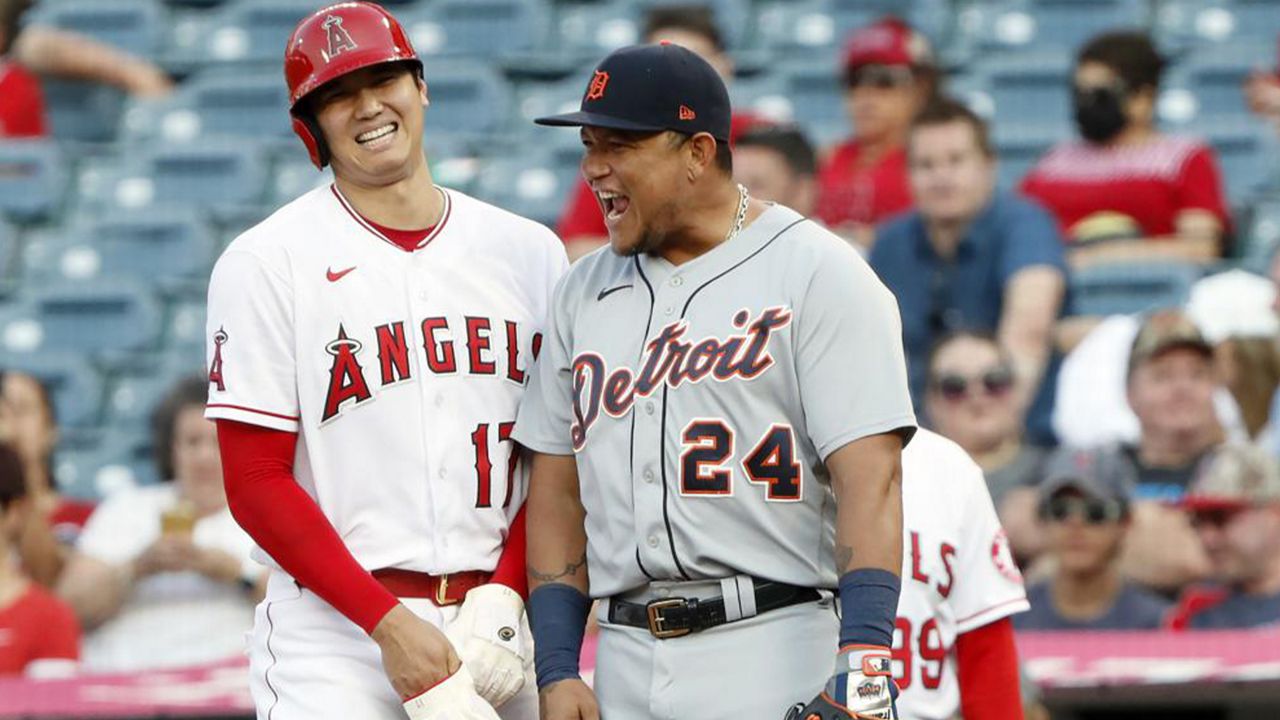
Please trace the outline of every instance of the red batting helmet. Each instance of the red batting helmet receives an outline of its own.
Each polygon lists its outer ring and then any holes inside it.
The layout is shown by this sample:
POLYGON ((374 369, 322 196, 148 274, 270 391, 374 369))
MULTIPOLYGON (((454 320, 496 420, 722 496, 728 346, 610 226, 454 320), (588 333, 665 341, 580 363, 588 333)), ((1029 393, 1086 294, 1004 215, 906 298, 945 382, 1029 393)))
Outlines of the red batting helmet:
POLYGON ((404 29, 392 15, 380 6, 367 2, 343 2, 319 9, 299 22, 289 40, 285 54, 285 75, 289 90, 290 111, 293 116, 293 129, 306 146, 313 162, 322 169, 329 161, 328 150, 313 116, 306 112, 302 102, 307 95, 326 83, 347 74, 372 65, 390 62, 411 62, 421 77, 422 65, 404 29))

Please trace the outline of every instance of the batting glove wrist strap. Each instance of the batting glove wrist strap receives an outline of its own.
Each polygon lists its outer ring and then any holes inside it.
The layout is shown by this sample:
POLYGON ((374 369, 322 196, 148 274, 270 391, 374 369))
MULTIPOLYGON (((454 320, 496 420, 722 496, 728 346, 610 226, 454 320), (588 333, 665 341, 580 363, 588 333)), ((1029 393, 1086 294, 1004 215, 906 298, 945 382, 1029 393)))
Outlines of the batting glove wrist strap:
POLYGON ((852 717, 867 720, 897 720, 895 701, 899 692, 892 678, 891 654, 887 646, 854 645, 843 647, 837 657, 835 673, 822 692, 807 705, 793 707, 786 715, 786 720, 847 720, 852 717))
POLYGON ((540 586, 531 592, 527 606, 534 643, 535 666, 539 690, 552 683, 564 679, 580 677, 579 659, 591 602, 590 598, 577 589, 563 583, 553 583, 540 586))

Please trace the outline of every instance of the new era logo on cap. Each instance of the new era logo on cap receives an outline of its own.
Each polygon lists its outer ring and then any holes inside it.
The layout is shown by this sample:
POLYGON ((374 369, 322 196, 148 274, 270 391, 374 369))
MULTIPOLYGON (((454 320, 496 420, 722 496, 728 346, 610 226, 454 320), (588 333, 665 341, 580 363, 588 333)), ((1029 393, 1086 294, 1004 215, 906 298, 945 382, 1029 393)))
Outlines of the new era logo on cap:
POLYGON ((696 119, 696 114, 692 109, 685 105, 681 104, 679 107, 678 116, 681 121, 690 121, 696 119))

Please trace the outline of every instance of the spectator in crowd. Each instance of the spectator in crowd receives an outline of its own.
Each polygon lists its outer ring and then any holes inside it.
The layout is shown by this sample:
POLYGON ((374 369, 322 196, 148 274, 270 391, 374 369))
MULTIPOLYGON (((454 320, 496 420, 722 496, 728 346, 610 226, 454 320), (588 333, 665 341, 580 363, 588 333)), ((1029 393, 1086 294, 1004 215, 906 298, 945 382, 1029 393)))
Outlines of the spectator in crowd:
POLYGON ((113 86, 139 97, 163 96, 172 90, 172 81, 164 71, 150 62, 76 33, 38 26, 26 27, 19 34, 21 16, 34 4, 33 0, 0 0, 0 99, 0 137, 37 137, 50 134, 37 75, 96 82, 113 86))
POLYGON ((816 156, 814 150, 801 129, 793 125, 762 125, 745 132, 737 138, 733 154, 734 174, 736 179, 747 188, 751 195, 766 201, 780 203, 806 216, 812 215, 816 200, 816 156))
POLYGON ((24 673, 35 676, 46 676, 72 669, 79 655, 79 629, 74 613, 65 603, 25 576, 15 560, 15 549, 32 512, 27 486, 23 476, 23 460, 8 445, 0 444, 0 676, 24 673))
POLYGON ((846 108, 853 127, 853 137, 832 149, 820 167, 816 216, 827 226, 865 249, 872 247, 875 225, 912 206, 905 147, 911 120, 937 92, 939 75, 928 40, 901 19, 889 17, 855 31, 848 40, 842 61, 846 108))
POLYGON ((59 493, 54 477, 53 451, 59 438, 55 410, 48 388, 34 376, 25 373, 0 371, 0 442, 9 443, 22 462, 32 521, 26 524, 18 548, 25 572, 34 580, 48 588, 55 585, 71 549, 94 507, 92 503, 65 497, 59 493))
POLYGON ((1124 579, 1119 563, 1122 548, 1131 529, 1131 497, 1129 473, 1115 453, 1065 449, 1053 455, 1040 490, 1040 512, 1045 524, 1048 556, 1052 559, 1052 576, 1028 588, 1031 611, 1013 618, 1017 630, 1127 630, 1159 628, 1170 603, 1124 579))
POLYGON ((253 543, 234 521, 225 502, 215 425, 203 417, 208 385, 202 376, 179 381, 157 408, 151 420, 158 473, 169 482, 119 492, 107 498, 91 517, 59 588, 89 632, 84 647, 84 668, 93 671, 132 671, 208 662, 239 656, 244 650, 244 634, 252 627, 254 605, 264 594, 265 572, 248 558, 253 543))
MULTIPOLYGON (((712 8, 705 4, 656 5, 647 11, 643 35, 645 43, 669 42, 689 49, 710 63, 728 84, 733 80, 734 66, 716 22, 712 8)), ((566 251, 571 261, 605 244, 608 234, 599 201, 587 183, 580 181, 575 187, 557 224, 556 231, 566 245, 566 251)), ((748 113, 738 112, 731 119, 730 142, 734 143, 741 133, 759 123, 760 119, 748 113)))
POLYGON ((1215 586, 1188 588, 1170 619, 1173 628, 1208 629, 1241 628, 1280 623, 1280 475, 1274 458, 1249 444, 1224 445, 1206 462, 1182 501, 1182 506, 1191 511, 1196 532, 1210 559, 1215 586))
POLYGON ((1014 384, 1012 395, 1021 417, 1030 410, 1026 421, 1036 441, 1051 440, 1050 421, 1053 381, 1044 382, 1052 354, 1052 332, 1063 303, 1066 269, 1061 239, 1049 214, 1031 202, 995 189, 996 163, 985 123, 963 104, 939 98, 913 119, 909 136, 910 182, 917 208, 881 226, 868 261, 899 301, 913 398, 918 410, 924 399, 928 351, 943 333, 959 330, 993 331, 1008 352, 1014 384))
POLYGON ((1008 354, 990 333, 963 331, 944 336, 935 346, 929 358, 925 410, 934 430, 959 444, 983 470, 990 495, 1008 535, 1015 557, 1020 561, 1038 552, 1040 533, 1034 521, 1037 503, 1036 487, 1041 479, 1048 450, 1026 443, 1019 412, 1013 397, 1013 366, 1008 354), (1026 519, 1029 527, 1010 525, 1009 520, 1026 519), (1016 508, 1022 505, 1027 511, 1006 513, 1006 505, 1016 508))
MULTIPOLYGON (((1249 76, 1244 85, 1244 92, 1246 101, 1251 110, 1270 124, 1280 133, 1280 62, 1274 70, 1257 70, 1249 76)), ((1280 51, 1277 58, 1280 60, 1280 51)))
POLYGON ((1073 89, 1075 119, 1081 138, 1057 145, 1039 160, 1022 182, 1022 191, 1051 209, 1072 244, 1071 262, 1078 267, 1099 263, 1167 258, 1206 262, 1220 257, 1229 219, 1219 171, 1211 149, 1199 141, 1160 133, 1155 126, 1156 99, 1165 62, 1146 35, 1134 32, 1113 32, 1094 38, 1081 49, 1076 60, 1073 89))

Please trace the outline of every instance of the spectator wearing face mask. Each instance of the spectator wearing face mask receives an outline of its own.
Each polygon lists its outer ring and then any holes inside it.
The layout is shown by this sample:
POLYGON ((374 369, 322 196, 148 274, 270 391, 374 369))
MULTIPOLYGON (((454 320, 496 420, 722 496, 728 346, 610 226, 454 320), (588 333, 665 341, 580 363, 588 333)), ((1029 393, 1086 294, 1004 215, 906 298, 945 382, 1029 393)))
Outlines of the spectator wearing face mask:
POLYGON ((1117 32, 1095 37, 1082 48, 1076 60, 1073 83, 1074 116, 1081 138, 1059 144, 1039 160, 1022 182, 1021 191, 1052 210, 1072 246, 1070 262, 1078 267, 1102 263, 1166 258, 1209 262, 1221 256, 1229 219, 1220 172, 1212 150, 1197 139, 1160 134, 1155 125, 1155 108, 1164 62, 1145 33, 1117 32))
POLYGON ((1017 630, 1121 630, 1154 629, 1160 626, 1169 603, 1125 580, 1120 569, 1120 555, 1131 526, 1131 494, 1129 474, 1116 454, 1106 450, 1094 451, 1063 449, 1051 459, 1040 492, 1040 514, 1044 525, 1048 556, 1054 561, 1051 577, 1027 589, 1031 610, 1013 618, 1017 630))

